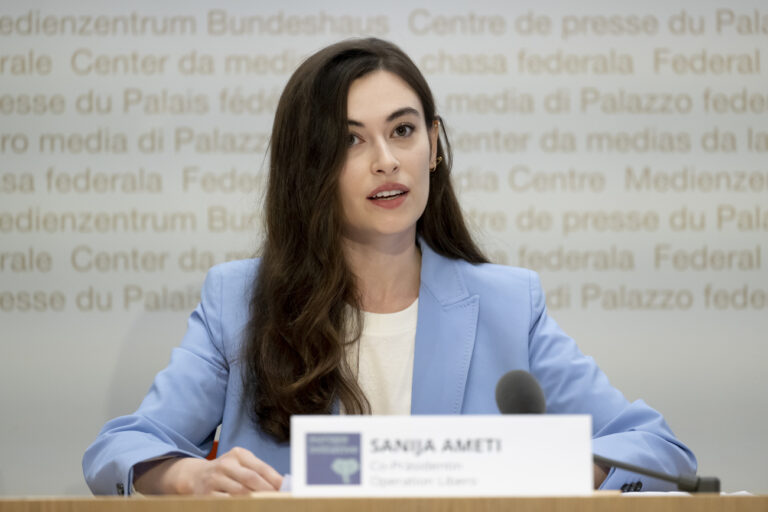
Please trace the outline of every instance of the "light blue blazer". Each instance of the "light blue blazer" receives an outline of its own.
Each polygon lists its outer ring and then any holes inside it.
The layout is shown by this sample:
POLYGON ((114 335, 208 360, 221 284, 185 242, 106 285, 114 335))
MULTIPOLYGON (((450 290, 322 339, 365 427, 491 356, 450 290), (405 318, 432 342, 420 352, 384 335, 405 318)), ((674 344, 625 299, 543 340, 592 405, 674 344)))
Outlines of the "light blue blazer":
MULTIPOLYGON (((548 413, 591 414, 593 421, 593 450, 599 455, 671 474, 695 474, 696 460, 690 450, 676 439, 660 414, 640 400, 630 404, 608 381, 591 357, 584 356, 547 314, 539 278, 533 271, 489 264, 474 265, 440 256, 422 241, 422 263, 412 389, 412 414, 498 414, 494 390, 499 378, 510 369, 526 369, 538 379, 545 393, 548 413)), ((168 455, 203 457, 211 450, 214 432, 220 423, 219 455, 236 446, 245 447, 283 474, 290 472, 289 445, 276 443, 257 428, 241 405, 242 385, 238 357, 247 321, 250 292, 259 260, 245 260, 214 266, 208 273, 201 294, 201 302, 190 317, 182 345, 173 350, 169 365, 157 375, 149 392, 135 413, 108 421, 83 457, 83 469, 88 485, 95 494, 121 494, 132 489, 133 467, 139 462, 168 455)), ((601 487, 619 489, 672 490, 672 484, 613 469, 601 487)))

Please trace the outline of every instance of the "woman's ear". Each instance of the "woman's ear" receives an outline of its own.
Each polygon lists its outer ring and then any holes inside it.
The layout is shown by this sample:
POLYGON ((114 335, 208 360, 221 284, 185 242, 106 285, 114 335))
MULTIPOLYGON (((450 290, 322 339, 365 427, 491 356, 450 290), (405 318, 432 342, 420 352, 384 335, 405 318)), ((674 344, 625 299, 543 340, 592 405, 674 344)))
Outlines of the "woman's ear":
POLYGON ((431 148, 430 161, 429 165, 430 169, 435 169, 438 163, 437 160, 437 145, 439 137, 440 122, 438 117, 432 123, 429 131, 430 147, 431 148))

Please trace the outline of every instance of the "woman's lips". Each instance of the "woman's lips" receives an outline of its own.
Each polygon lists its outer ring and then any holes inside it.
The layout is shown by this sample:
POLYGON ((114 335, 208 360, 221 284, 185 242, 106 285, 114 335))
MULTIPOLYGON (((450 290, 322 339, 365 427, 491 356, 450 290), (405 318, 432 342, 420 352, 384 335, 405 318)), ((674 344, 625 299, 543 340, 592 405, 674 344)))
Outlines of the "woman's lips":
POLYGON ((403 192, 395 196, 391 196, 387 198, 374 198, 370 197, 367 199, 375 205, 387 209, 392 209, 396 208, 402 204, 405 200, 408 193, 407 191, 403 191, 403 192))
POLYGON ((401 191, 403 192, 407 192, 410 190, 405 185, 398 183, 386 183, 377 187, 370 192, 367 197, 371 199, 378 194, 384 192, 397 192, 401 191))
POLYGON ((367 198, 370 201, 375 205, 387 209, 394 209, 401 205, 405 200, 409 190, 405 185, 398 183, 386 183, 381 185, 370 192, 367 198), (388 193, 387 197, 374 197, 384 193, 388 193))

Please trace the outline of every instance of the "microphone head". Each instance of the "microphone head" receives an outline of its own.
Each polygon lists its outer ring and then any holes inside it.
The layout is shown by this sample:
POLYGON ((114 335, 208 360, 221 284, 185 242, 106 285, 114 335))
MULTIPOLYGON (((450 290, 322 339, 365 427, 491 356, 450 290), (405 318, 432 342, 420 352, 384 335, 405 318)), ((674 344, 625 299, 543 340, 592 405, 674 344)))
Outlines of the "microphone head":
POLYGON ((496 386, 495 395, 498 408, 502 414, 543 414, 546 409, 546 400, 543 392, 538 382, 529 372, 522 370, 513 370, 502 376, 496 386))

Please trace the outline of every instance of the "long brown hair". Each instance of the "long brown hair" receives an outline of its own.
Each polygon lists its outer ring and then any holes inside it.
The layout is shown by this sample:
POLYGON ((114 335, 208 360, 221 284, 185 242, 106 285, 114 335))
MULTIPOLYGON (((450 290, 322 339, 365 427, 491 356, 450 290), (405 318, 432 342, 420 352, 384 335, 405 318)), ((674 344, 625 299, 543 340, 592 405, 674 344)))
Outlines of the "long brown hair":
MULTIPOLYGON (((292 75, 280 99, 274 119, 270 152, 270 167, 265 206, 265 237, 259 269, 255 280, 248 327, 243 348, 243 399, 259 428, 279 442, 289 440, 291 414, 329 414, 337 399, 349 414, 368 414, 371 408, 345 358, 345 346, 359 338, 362 323, 357 286, 342 254, 340 202, 338 196, 338 178, 345 161, 348 141, 347 96, 351 82, 371 72, 384 69, 401 77, 420 98, 428 127, 437 119, 432 93, 418 68, 397 46, 375 38, 344 41, 322 49, 304 61, 292 75), (358 311, 355 319, 347 318, 348 304, 358 311)), ((444 128, 437 152, 443 159, 431 175, 427 206, 417 225, 417 234, 437 252, 445 256, 477 263, 488 261, 473 241, 466 227, 450 181, 451 154, 444 128)))

